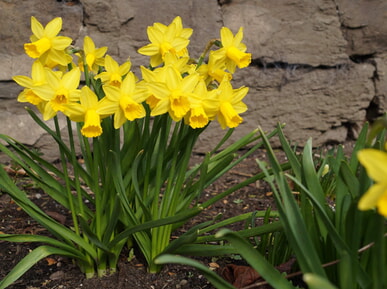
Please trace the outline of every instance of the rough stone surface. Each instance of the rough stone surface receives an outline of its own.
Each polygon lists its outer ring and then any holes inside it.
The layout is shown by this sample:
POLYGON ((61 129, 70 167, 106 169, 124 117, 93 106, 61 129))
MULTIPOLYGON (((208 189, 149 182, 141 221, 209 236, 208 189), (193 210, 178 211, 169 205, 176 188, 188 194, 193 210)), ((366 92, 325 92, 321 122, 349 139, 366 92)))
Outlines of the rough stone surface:
POLYGON ((310 1, 297 0, 293 1, 267 1, 255 0, 251 1, 237 0, 223 6, 223 17, 225 26, 236 30, 241 26, 245 27, 246 42, 254 58, 262 58, 270 62, 279 61, 289 63, 305 63, 313 66, 326 65, 333 66, 347 61, 348 57, 345 52, 347 44, 341 32, 339 20, 334 2, 330 0, 310 1))
POLYGON ((0 36, 0 57, 2 65, 0 72, 0 80, 10 80, 12 75, 24 74, 28 74, 30 70, 31 59, 24 55, 23 44, 29 42, 29 38, 32 34, 30 26, 31 20, 31 16, 35 16, 44 25, 54 17, 63 17, 63 30, 62 34, 74 39, 78 38, 79 32, 82 27, 83 17, 83 10, 81 5, 67 5, 66 3, 59 1, 36 0, 30 1, 28 0, 20 1, 0 0, 0 25, 1 29, 0 36))
MULTIPOLYGON (((328 142, 342 142, 349 137, 356 137, 357 130, 365 120, 373 119, 385 111, 387 91, 387 4, 386 0, 317 0, 313 1, 293 0, 268 1, 256 0, 141 0, 56 0, 24 0, 18 1, 0 0, 0 58, 2 66, 0 73, 0 133, 9 135, 29 145, 38 146, 49 159, 54 158, 56 154, 48 137, 30 118, 24 109, 25 104, 16 103, 16 98, 21 89, 11 82, 12 75, 29 75, 32 61, 24 54, 23 44, 28 42, 30 34, 30 17, 34 16, 45 25, 51 19, 58 16, 63 17, 63 30, 61 34, 74 38, 74 46, 81 46, 85 35, 91 36, 98 47, 109 46, 108 53, 121 62, 130 57, 134 72, 138 74, 138 67, 147 63, 148 58, 135 53, 138 48, 147 44, 146 28, 156 22, 168 24, 177 14, 182 17, 184 26, 194 28, 189 48, 192 57, 198 57, 209 39, 219 37, 219 29, 223 26, 229 27, 234 33, 243 25, 245 36, 244 41, 253 56, 253 63, 249 68, 239 71, 234 78, 234 87, 245 85, 251 88, 246 100, 250 110, 243 115, 245 121, 236 131, 233 140, 259 126, 269 131, 279 122, 285 122, 287 136, 301 146, 311 136, 315 146, 328 142)), ((197 150, 207 152, 223 134, 217 123, 213 123, 200 140, 197 150)))
POLYGON ((385 51, 387 46, 387 27, 385 24, 387 20, 387 1, 363 1, 341 0, 336 0, 337 6, 344 35, 348 42, 348 55, 369 55, 385 51))

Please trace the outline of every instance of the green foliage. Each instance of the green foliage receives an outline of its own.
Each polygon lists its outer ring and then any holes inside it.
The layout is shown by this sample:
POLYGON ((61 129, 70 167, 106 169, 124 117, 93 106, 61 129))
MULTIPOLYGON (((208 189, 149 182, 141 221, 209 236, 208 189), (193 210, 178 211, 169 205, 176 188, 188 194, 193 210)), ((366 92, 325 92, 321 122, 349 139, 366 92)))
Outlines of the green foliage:
POLYGON ((311 139, 307 142, 302 153, 298 156, 290 147, 280 128, 279 135, 282 146, 291 165, 291 171, 282 170, 269 142, 261 131, 269 157, 274 179, 270 179, 270 174, 266 165, 262 161, 258 163, 268 178, 275 195, 281 220, 290 245, 294 250, 298 264, 302 272, 312 274, 306 276, 307 283, 313 288, 322 288, 312 284, 335 284, 325 288, 332 288, 336 286, 340 288, 384 288, 387 284, 383 273, 387 268, 386 242, 385 237, 386 227, 382 217, 375 212, 368 211, 364 212, 357 210, 357 204, 359 199, 368 188, 371 182, 364 169, 360 166, 356 156, 357 152, 366 147, 368 126, 365 125, 350 156, 345 156, 342 147, 330 152, 324 157, 317 159, 313 156, 311 139), (289 184, 290 180, 296 186, 292 189, 300 192, 300 198, 292 194, 292 190, 289 184), (329 168, 329 173, 322 175, 326 164, 329 168), (317 171, 316 164, 321 165, 317 171), (377 272, 381 272, 377 279, 377 272))
MULTIPOLYGON (((236 232, 221 230, 214 236, 230 242, 225 248, 233 248, 232 253, 240 254, 273 288, 296 288, 274 269, 278 261, 283 262, 288 258, 281 259, 274 257, 277 250, 286 257, 294 253, 296 260, 295 275, 302 275, 309 288, 325 288, 329 289, 342 288, 387 288, 387 277, 385 273, 387 268, 386 220, 375 211, 361 211, 357 209, 358 201, 372 183, 366 172, 357 159, 357 153, 373 143, 368 139, 368 125, 366 124, 360 134, 351 154, 346 157, 342 146, 316 156, 313 152, 311 140, 307 141, 301 154, 292 148, 284 135, 280 126, 277 128, 280 141, 288 161, 285 165, 280 163, 268 139, 261 130, 261 134, 269 159, 269 163, 256 160, 272 189, 278 210, 274 215, 279 217, 279 221, 261 226, 270 229, 261 231, 250 228, 250 234, 242 231, 236 232), (252 236, 256 247, 250 243, 252 236), (274 235, 274 240, 270 239, 274 235)), ((207 274, 209 270, 176 256, 168 255, 156 260, 161 263, 178 262, 193 266, 207 274)), ((381 149, 385 139, 385 131, 379 127, 371 130, 371 135, 377 136, 372 147, 381 149)), ((220 283, 219 277, 212 276, 210 280, 218 288, 229 288, 220 283)), ((259 211, 257 216, 269 218, 259 211)), ((227 220, 219 223, 219 229, 227 220)), ((226 254, 227 250, 219 251, 226 254)), ((268 210, 267 214, 274 214, 268 210)))
MULTIPOLYGON (((82 166, 75 157, 75 143, 70 120, 68 124, 68 133, 71 145, 65 145, 58 124, 55 130, 51 130, 32 111, 28 110, 33 119, 52 136, 60 149, 62 168, 60 169, 45 160, 39 153, 4 135, 0 137, 7 145, 0 144, 0 150, 9 156, 17 166, 24 169, 34 183, 58 203, 70 211, 73 224, 69 227, 58 223, 36 206, 3 170, 0 170, 0 189, 9 194, 18 205, 52 234, 52 238, 37 236, 15 236, 6 234, 0 235, 0 239, 13 242, 37 242, 49 245, 50 250, 44 245, 44 253, 53 251, 73 257, 81 269, 90 278, 96 271, 99 276, 114 272, 122 247, 126 244, 136 242, 147 260, 151 272, 157 272, 161 267, 153 261, 155 257, 164 252, 173 252, 184 251, 206 255, 207 250, 194 242, 203 243, 198 235, 202 233, 195 228, 170 244, 170 235, 182 225, 207 207, 238 189, 263 177, 262 173, 216 196, 202 204, 198 203, 201 192, 220 177, 263 145, 257 131, 253 131, 220 152, 216 152, 217 148, 223 145, 233 133, 231 129, 215 148, 205 156, 202 162, 190 168, 189 163, 192 149, 201 130, 194 130, 182 123, 173 126, 166 116, 156 117, 151 130, 141 119, 124 125, 125 140, 124 145, 120 146, 120 134, 109 127, 110 123, 104 122, 104 137, 91 143, 86 138, 79 136, 85 162, 82 166), (250 144, 250 149, 243 154, 237 154, 240 149, 250 144), (150 148, 153 143, 159 143, 158 147, 150 148), (89 188, 94 194, 89 194, 85 188, 89 188)), ((32 258, 28 255, 4 280, 0 281, 0 288, 4 288, 32 266, 40 259, 36 257, 32 258)), ((227 252, 235 252, 229 248, 227 252)))

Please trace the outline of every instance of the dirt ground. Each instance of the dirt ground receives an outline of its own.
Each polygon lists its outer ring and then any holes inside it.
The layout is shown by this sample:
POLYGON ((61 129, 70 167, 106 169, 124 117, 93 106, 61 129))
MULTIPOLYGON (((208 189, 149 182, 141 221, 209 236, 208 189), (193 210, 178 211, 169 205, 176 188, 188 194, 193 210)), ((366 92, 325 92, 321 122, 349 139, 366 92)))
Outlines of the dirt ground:
MULTIPOLYGON (((120 259, 117 273, 109 277, 86 279, 76 266, 69 259, 58 256, 52 256, 39 262, 8 289, 20 289, 24 288, 31 289, 39 288, 52 289, 92 289, 96 288, 105 289, 138 288, 161 289, 178 288, 197 289, 201 288, 210 289, 214 288, 201 273, 191 267, 180 265, 166 265, 159 274, 149 274, 140 254, 136 253, 136 257, 128 262, 128 252, 124 250, 120 259)), ((215 204, 193 219, 188 226, 209 220, 221 212, 225 218, 257 210, 265 210, 269 207, 275 206, 267 185, 260 181, 243 188, 215 204)), ((19 233, 44 234, 45 230, 32 220, 16 205, 12 201, 6 194, 1 194, 0 199, 0 232, 7 233, 19 233)), ((203 199, 224 191, 234 185, 257 173, 258 169, 255 159, 265 160, 266 153, 262 148, 245 160, 218 181, 210 186, 203 194, 203 199)), ((20 244, 4 242, 0 242, 0 280, 37 244, 25 243, 20 244)), ((29 193, 30 198, 35 201, 47 212, 61 218, 68 218, 68 212, 56 204, 41 191, 31 189, 29 193)), ((195 258, 208 267, 213 266, 218 274, 229 264, 237 264, 241 262, 225 256, 224 258, 195 258)), ((264 285, 247 288, 271 288, 264 285)))

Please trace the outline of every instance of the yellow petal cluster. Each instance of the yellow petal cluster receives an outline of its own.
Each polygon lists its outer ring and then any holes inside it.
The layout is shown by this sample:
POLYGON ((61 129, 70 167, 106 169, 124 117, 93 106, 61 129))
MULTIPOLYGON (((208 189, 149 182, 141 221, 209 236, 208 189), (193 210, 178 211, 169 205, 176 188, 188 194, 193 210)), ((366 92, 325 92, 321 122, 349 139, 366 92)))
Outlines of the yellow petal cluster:
POLYGON ((31 22, 32 35, 31 42, 24 45, 26 54, 36 60, 32 66, 31 77, 15 75, 14 80, 24 88, 17 99, 21 102, 28 102, 38 107, 46 121, 61 111, 73 121, 83 123, 81 133, 87 137, 98 137, 103 133, 101 121, 111 116, 114 128, 118 129, 128 121, 168 114, 171 119, 177 122, 182 121, 193 129, 204 128, 213 120, 217 120, 223 129, 236 127, 244 121, 240 115, 248 109, 243 100, 249 89, 245 87, 234 89, 231 84, 232 76, 236 69, 248 66, 251 60, 251 54, 246 53, 246 46, 242 43, 243 33, 242 27, 235 36, 228 28, 222 27, 220 35, 222 39, 210 43, 219 45, 214 51, 209 49, 198 59, 191 59, 188 50, 189 39, 194 30, 190 28, 184 28, 180 17, 176 17, 169 25, 155 23, 146 30, 150 43, 140 48, 139 53, 150 57, 149 66, 141 66, 142 79, 137 78, 131 70, 130 60, 120 64, 111 56, 106 54, 108 47, 97 48, 93 40, 88 36, 84 37, 82 49, 71 47, 72 38, 58 35, 62 28, 62 18, 55 18, 44 27, 36 18, 32 17, 31 22), (86 86, 80 85, 81 72, 85 73, 86 86), (72 54, 78 56, 78 67, 73 63, 72 54))
POLYGON ((363 149, 358 152, 358 158, 360 162, 365 168, 368 174, 375 182, 361 198, 357 207, 361 210, 368 210, 376 208, 381 215, 387 217, 387 152, 381 151, 374 149, 363 149))
POLYGON ((58 36, 58 34, 62 28, 62 18, 58 17, 52 20, 44 28, 42 25, 35 17, 31 17, 31 27, 33 34, 30 38, 32 43, 26 43, 24 47, 26 54, 32 58, 40 60, 44 65, 52 68, 58 65, 65 66, 70 63, 72 59, 64 50, 71 44, 72 40, 71 38, 63 36, 58 36))

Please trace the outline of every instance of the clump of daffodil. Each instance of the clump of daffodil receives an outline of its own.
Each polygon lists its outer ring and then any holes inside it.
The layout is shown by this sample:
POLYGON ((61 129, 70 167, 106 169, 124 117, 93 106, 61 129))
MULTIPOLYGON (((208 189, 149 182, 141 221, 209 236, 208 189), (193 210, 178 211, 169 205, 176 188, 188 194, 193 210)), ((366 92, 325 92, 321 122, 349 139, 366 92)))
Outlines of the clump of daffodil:
POLYGON ((62 18, 58 17, 52 20, 44 28, 42 25, 35 17, 31 17, 31 27, 33 34, 30 38, 31 42, 24 44, 24 48, 27 55, 35 59, 39 59, 45 66, 53 68, 58 65, 65 66, 72 61, 71 56, 66 53, 65 49, 69 47, 72 42, 72 39, 68 37, 58 35, 62 28, 62 18))
MULTIPOLYGON (((192 206, 192 201, 199 198, 208 179, 208 174, 202 173, 211 167, 211 182, 225 173, 224 167, 211 165, 212 152, 202 169, 190 171, 189 163, 193 149, 200 134, 213 121, 218 121, 222 129, 237 127, 243 120, 240 115, 248 109, 243 100, 248 91, 246 87, 234 89, 231 83, 236 68, 244 68, 251 62, 251 57, 242 41, 243 35, 242 28, 234 37, 228 28, 221 28, 221 40, 211 40, 197 60, 191 58, 188 50, 192 29, 183 27, 182 18, 176 17, 168 26, 158 22, 148 27, 147 32, 150 43, 139 49, 139 53, 150 57, 149 63, 141 68, 142 78, 138 78, 131 70, 132 65, 129 58, 121 64, 108 54, 105 46, 97 48, 92 38, 84 36, 82 49, 71 47, 72 38, 58 35, 62 28, 62 19, 58 17, 49 22, 45 27, 35 18, 31 17, 32 41, 24 45, 25 53, 34 59, 30 76, 16 76, 12 79, 24 88, 18 97, 18 102, 26 102, 36 106, 45 120, 53 119, 55 130, 50 129, 30 110, 34 120, 51 135, 59 146, 62 170, 52 167, 32 152, 20 153, 26 164, 25 169, 33 175, 44 171, 57 172, 52 179, 50 174, 36 176, 36 181, 59 203, 69 210, 72 220, 72 228, 55 223, 38 212, 38 219, 60 238, 58 242, 50 240, 53 252, 73 257, 87 277, 106 275, 106 271, 114 272, 123 246, 127 243, 129 235, 137 243, 149 265, 149 272, 156 273, 162 268, 154 261, 169 245, 174 227, 173 223, 161 223, 177 216, 180 223, 203 210, 192 206), (64 142, 58 116, 59 112, 66 116, 68 141, 64 142), (76 157, 78 143, 84 162, 81 167, 76 157), (79 133, 75 139, 72 122, 76 122, 79 133), (74 177, 67 175, 70 164, 74 177), (149 229, 139 229, 146 222, 149 229), (86 186, 93 194, 85 192, 86 186), (78 65, 74 60, 78 56, 78 65)), ((253 142, 254 132, 226 149, 230 156, 240 147, 253 142)), ((224 137, 218 147, 231 135, 231 130, 224 137)), ((31 266, 37 260, 27 257, 31 266)))
MULTIPOLYGON (((381 215, 387 217, 387 153, 376 149, 364 149, 358 152, 358 158, 360 162, 365 168, 368 174, 375 182, 361 198, 357 207, 361 210, 368 210, 376 208, 381 215)), ((387 142, 386 144, 386 150, 387 148, 387 142)))

